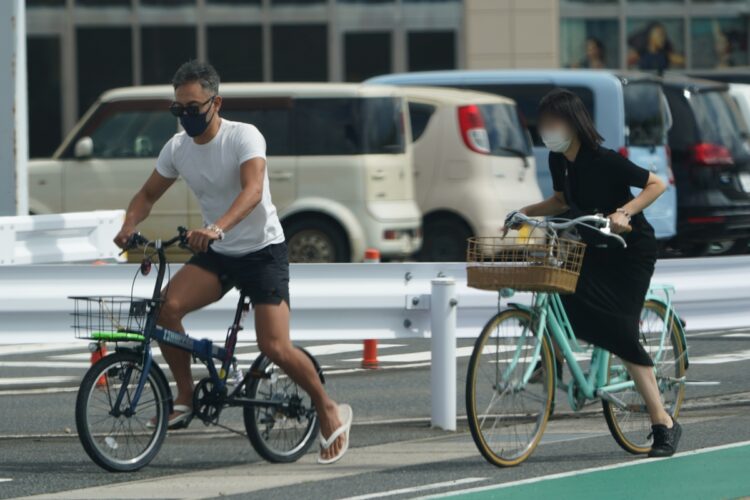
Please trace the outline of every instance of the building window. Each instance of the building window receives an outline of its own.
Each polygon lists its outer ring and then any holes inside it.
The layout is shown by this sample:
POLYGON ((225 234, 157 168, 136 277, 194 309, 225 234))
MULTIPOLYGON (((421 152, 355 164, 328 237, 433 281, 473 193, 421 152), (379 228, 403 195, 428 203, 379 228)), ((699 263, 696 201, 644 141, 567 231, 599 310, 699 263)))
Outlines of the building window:
POLYGON ((261 6, 261 0, 207 0, 207 4, 229 4, 236 5, 245 4, 256 5, 261 6))
POLYGON ((131 0, 76 0, 76 4, 80 6, 89 7, 105 7, 120 6, 131 7, 131 0))
POLYGON ((183 63, 196 57, 196 36, 195 29, 191 27, 144 27, 142 31, 142 48, 141 52, 142 62, 142 84, 162 84, 169 83, 177 68, 183 63))
POLYGON ((62 140, 61 120, 60 53, 60 39, 55 36, 30 36, 27 40, 27 70, 28 92, 29 135, 29 153, 31 157, 50 157, 62 140))
POLYGON ((748 50, 747 46, 748 38, 746 19, 739 17, 733 18, 694 18, 691 23, 692 51, 692 67, 703 69, 724 68, 748 64, 748 50))
POLYGON ((456 43, 454 31, 421 31, 408 33, 408 71, 442 70, 456 68, 456 43))
POLYGON ((327 0, 271 0, 271 6, 282 5, 308 5, 323 4, 327 3, 327 0))
POLYGON ((63 7, 65 4, 65 0, 26 0, 26 7, 63 7))
POLYGON ((684 68, 685 64, 684 49, 684 32, 682 19, 674 19, 654 20, 650 19, 630 19, 627 24, 628 58, 627 64, 629 68, 660 72, 669 69, 684 68))
POLYGON ((130 28, 120 28, 109 27, 105 28, 78 28, 76 32, 77 62, 78 97, 79 116, 83 114, 102 92, 115 87, 129 86, 133 84, 131 33, 130 28))
POLYGON ((346 33, 344 39, 345 77, 346 82, 360 82, 372 76, 390 73, 392 68, 391 53, 391 35, 388 31, 383 33, 346 33))
POLYGON ((278 25, 272 27, 272 77, 274 81, 328 81, 328 56, 327 27, 323 25, 278 25))
POLYGON ((232 82, 249 81, 263 81, 262 40, 261 28, 257 26, 234 26, 230 27, 224 26, 212 26, 207 29, 208 41, 207 49, 209 62, 216 68, 220 75, 222 81, 232 82))
POLYGON ((561 25, 561 62, 563 67, 580 68, 620 68, 618 34, 618 20, 601 20, 563 19, 561 25))

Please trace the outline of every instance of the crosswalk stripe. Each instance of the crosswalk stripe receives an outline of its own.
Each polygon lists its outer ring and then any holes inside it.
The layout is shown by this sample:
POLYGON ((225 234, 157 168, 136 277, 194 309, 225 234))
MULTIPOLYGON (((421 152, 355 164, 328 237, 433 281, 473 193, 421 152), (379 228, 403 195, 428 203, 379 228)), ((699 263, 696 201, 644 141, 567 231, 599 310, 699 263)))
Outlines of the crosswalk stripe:
POLYGON ((719 364, 742 361, 750 360, 750 350, 745 350, 732 353, 727 353, 690 357, 689 360, 690 364, 719 364))
POLYGON ((29 377, 7 378, 0 378, 0 386, 19 385, 32 385, 36 384, 43 385, 57 383, 78 381, 79 377, 63 376, 46 376, 44 377, 29 377))
POLYGON ((76 350, 81 348, 81 344, 61 343, 52 343, 48 344, 14 344, 0 345, 0 356, 7 355, 13 355, 51 351, 72 350, 76 350))

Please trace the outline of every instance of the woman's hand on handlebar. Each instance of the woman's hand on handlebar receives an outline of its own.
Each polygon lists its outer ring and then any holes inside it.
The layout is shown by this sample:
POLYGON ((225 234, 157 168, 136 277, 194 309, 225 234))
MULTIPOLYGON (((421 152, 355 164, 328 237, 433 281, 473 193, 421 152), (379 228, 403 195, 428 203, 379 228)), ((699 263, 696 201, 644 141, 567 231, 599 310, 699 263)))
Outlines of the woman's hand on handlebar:
POLYGON ((620 212, 614 212, 608 216, 610 223, 610 229, 612 233, 617 234, 629 233, 633 228, 630 226, 628 217, 624 214, 620 212))
POLYGON ((219 234, 207 228, 202 228, 200 229, 191 230, 187 232, 188 245, 194 252, 206 252, 212 241, 219 239, 219 234))
POLYGON ((511 212, 506 215, 503 227, 501 229, 502 237, 505 237, 510 229, 517 229, 519 225, 518 219, 518 215, 525 216, 523 209, 519 210, 515 210, 511 212))

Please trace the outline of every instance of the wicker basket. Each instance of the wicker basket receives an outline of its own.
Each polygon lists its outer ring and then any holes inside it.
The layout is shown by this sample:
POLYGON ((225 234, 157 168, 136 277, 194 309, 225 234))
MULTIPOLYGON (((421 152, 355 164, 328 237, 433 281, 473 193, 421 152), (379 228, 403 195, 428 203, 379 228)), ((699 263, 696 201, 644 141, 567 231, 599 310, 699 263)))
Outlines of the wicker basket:
POLYGON ((545 237, 473 237, 468 239, 467 260, 467 272, 468 286, 486 290, 497 290, 508 288, 520 291, 570 293, 575 291, 582 264, 585 247, 584 243, 566 239, 551 240, 545 237))

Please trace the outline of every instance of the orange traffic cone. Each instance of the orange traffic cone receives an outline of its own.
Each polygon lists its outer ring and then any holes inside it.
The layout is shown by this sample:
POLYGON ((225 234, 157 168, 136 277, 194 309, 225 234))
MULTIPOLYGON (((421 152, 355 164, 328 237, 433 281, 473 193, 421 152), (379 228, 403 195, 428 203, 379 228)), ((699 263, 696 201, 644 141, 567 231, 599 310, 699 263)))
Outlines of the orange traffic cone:
MULTIPOLYGON (((377 339, 369 339, 364 340, 363 353, 362 367, 369 369, 376 369, 379 365, 377 354, 377 339)), ((365 256, 363 262, 368 263, 380 263, 380 253, 378 249, 368 248, 365 252, 365 256)))
MULTIPOLYGON (((92 365, 94 364, 107 355, 106 343, 101 342, 99 343, 92 343, 88 346, 91 352, 90 360, 92 365)), ((96 385, 100 387, 108 385, 107 384, 104 374, 97 380, 96 385)))

